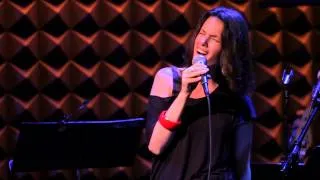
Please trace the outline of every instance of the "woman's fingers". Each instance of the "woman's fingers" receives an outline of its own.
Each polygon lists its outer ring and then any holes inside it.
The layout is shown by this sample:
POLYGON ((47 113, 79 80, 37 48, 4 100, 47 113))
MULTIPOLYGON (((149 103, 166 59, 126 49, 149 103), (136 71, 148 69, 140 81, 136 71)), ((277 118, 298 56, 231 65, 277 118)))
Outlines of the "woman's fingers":
POLYGON ((189 78, 190 77, 196 77, 206 73, 208 70, 195 70, 184 74, 184 76, 189 78))
POLYGON ((201 77, 199 76, 197 77, 191 78, 187 78, 186 81, 188 83, 192 83, 197 82, 201 80, 201 77))
POLYGON ((183 76, 188 77, 194 77, 199 76, 203 74, 204 74, 210 70, 204 65, 198 64, 185 69, 183 72, 183 76))
POLYGON ((184 91, 190 92, 193 90, 189 88, 191 84, 194 84, 200 81, 201 79, 201 75, 207 73, 209 70, 207 66, 202 64, 197 63, 187 68, 181 69, 180 68, 182 75, 182 83, 181 90, 184 91))

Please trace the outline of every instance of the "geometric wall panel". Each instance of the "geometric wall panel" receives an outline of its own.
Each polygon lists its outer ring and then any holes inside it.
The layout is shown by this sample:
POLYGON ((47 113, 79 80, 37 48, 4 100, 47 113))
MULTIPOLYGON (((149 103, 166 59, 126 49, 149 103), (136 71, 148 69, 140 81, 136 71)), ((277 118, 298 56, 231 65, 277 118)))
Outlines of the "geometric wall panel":
MULTIPOLYGON (((219 5, 229 6, 239 10, 247 17, 250 28, 250 34, 255 65, 257 88, 253 95, 258 117, 255 123, 255 132, 253 152, 253 162, 278 162, 283 154, 282 132, 284 123, 283 92, 281 77, 284 68, 293 67, 295 74, 293 82, 288 89, 290 93, 288 109, 289 122, 293 122, 298 111, 307 107, 310 102, 310 95, 320 66, 319 62, 320 20, 319 7, 309 5, 301 6, 297 5, 282 7, 261 6, 260 1, 206 0, 175 1, 171 0, 147 1, 115 0, 82 0, 28 0, 24 1, 12 0, 0 0, 0 177, 4 179, 8 178, 8 161, 11 157, 19 131, 16 124, 25 121, 57 121, 62 119, 65 114, 72 114, 72 119, 100 120, 123 119, 135 117, 145 117, 149 94, 155 73, 162 67, 169 65, 180 65, 183 60, 182 55, 194 28, 202 12, 219 5), (88 101, 87 107, 79 112, 78 108, 84 101, 88 101)), ((150 158, 142 138, 141 147, 134 167, 107 169, 83 169, 78 172, 82 178, 105 179, 134 177, 144 179, 150 169, 150 158)), ((28 178, 33 179, 45 178, 74 179, 77 170, 58 170, 42 173, 20 173, 18 179, 28 178)), ((314 145, 320 142, 320 135, 313 134, 314 145)), ((315 122, 314 129, 320 124, 315 122)))

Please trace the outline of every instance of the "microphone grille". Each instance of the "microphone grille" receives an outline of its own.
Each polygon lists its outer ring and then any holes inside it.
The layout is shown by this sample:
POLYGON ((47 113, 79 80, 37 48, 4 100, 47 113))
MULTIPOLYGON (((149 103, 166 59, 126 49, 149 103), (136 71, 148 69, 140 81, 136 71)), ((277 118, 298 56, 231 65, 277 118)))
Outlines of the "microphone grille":
POLYGON ((206 66, 207 62, 206 57, 202 55, 198 55, 194 56, 194 57, 192 61, 192 64, 198 63, 205 64, 206 66))

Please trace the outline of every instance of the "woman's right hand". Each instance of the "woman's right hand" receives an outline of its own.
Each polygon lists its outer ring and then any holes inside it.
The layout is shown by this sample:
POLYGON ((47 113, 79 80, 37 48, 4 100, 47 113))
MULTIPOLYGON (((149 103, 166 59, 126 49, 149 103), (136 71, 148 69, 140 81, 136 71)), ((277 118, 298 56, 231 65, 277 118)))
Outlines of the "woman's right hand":
POLYGON ((191 66, 187 68, 181 68, 181 93, 183 93, 189 95, 196 86, 197 84, 201 79, 201 75, 206 73, 210 70, 209 69, 206 65, 200 63, 196 63, 191 66))

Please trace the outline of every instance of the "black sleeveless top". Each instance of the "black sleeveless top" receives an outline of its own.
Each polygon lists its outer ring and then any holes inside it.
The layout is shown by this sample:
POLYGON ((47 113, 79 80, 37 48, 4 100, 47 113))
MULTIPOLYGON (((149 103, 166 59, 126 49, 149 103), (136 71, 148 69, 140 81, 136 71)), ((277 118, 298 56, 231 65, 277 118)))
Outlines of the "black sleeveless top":
MULTIPOLYGON (((207 98, 203 98, 195 99, 189 98, 181 116, 182 126, 177 129, 172 139, 164 151, 159 155, 154 157, 152 166, 151 179, 160 180, 178 180, 201 179, 207 179, 209 152, 208 113, 207 98)), ((241 159, 241 154, 242 145, 246 144, 251 146, 251 126, 249 121, 251 118, 252 113, 248 105, 247 101, 220 87, 218 87, 215 91, 210 94, 211 110, 212 146, 212 154, 211 179, 218 180, 232 180, 237 179, 237 165, 246 164, 245 160, 241 159)), ((149 104, 147 114, 147 121, 146 128, 147 140, 149 141, 155 124, 161 111, 168 109, 175 98, 180 89, 180 78, 175 68, 172 68, 174 84, 173 89, 173 96, 165 98, 154 96, 149 96, 149 104)))

